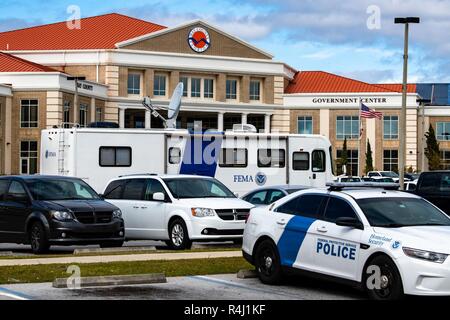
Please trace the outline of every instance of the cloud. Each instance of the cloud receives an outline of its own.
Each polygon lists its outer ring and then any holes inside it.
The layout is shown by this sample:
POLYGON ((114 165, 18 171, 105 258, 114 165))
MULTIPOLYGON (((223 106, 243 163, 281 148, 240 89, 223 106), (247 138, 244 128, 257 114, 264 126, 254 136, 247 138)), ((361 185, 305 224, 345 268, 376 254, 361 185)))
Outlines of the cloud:
POLYGON ((34 20, 32 21, 23 19, 13 18, 6 18, 4 19, 0 19, 0 32, 18 29, 23 28, 25 28, 42 24, 42 21, 38 20, 34 20))

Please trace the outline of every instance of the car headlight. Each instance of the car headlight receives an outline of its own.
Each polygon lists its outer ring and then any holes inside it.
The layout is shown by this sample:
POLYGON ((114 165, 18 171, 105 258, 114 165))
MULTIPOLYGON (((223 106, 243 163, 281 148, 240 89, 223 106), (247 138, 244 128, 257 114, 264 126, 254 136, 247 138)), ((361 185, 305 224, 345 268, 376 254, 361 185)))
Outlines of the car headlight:
POLYGON ((122 213, 120 209, 117 209, 113 211, 113 213, 112 217, 118 219, 122 218, 122 213))
POLYGON ((73 214, 69 211, 64 211, 54 210, 56 211, 51 211, 51 216, 55 219, 61 221, 70 221, 74 220, 74 218, 73 214))
POLYGON ((215 212, 214 209, 204 208, 192 208, 191 211, 193 216, 198 217, 210 217, 215 216, 215 212))
POLYGON ((429 261, 442 264, 446 259, 448 255, 446 254, 438 253, 434 252, 415 249, 404 247, 403 252, 408 256, 415 258, 429 261))

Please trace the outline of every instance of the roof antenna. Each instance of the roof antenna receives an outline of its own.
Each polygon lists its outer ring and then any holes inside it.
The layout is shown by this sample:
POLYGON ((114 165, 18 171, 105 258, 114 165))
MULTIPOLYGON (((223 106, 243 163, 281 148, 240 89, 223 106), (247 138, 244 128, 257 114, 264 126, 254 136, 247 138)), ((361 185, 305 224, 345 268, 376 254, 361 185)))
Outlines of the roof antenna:
POLYGON ((184 86, 182 82, 179 82, 174 91, 170 102, 168 107, 156 106, 153 105, 149 97, 145 97, 142 103, 145 108, 150 111, 153 116, 162 120, 164 124, 165 128, 174 129, 176 128, 176 120, 178 116, 181 106, 181 101, 183 93, 184 86), (167 119, 162 116, 159 112, 162 108, 168 111, 167 119))

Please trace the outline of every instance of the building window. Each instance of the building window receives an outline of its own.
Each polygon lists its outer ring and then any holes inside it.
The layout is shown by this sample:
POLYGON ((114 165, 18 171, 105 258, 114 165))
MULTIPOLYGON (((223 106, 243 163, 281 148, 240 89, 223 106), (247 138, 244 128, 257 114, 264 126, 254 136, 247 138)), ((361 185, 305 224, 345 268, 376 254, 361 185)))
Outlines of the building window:
MULTIPOLYGON (((261 132, 261 131, 265 130, 265 116, 263 115, 248 115, 247 120, 247 124, 254 125, 257 130, 257 132, 261 132)), ((242 116, 241 119, 238 123, 242 122, 242 116)))
POLYGON ((23 128, 37 128, 38 126, 38 100, 21 100, 21 115, 20 126, 23 128))
MULTIPOLYGON (((347 150, 347 160, 348 162, 346 167, 347 169, 347 174, 352 176, 356 176, 359 175, 358 166, 358 150, 347 150)), ((342 158, 343 150, 337 150, 336 155, 337 171, 337 175, 340 175, 344 173, 342 165, 342 158)))
POLYGON ((141 75, 137 73, 129 73, 128 76, 128 94, 139 95, 140 95, 141 79, 141 75))
POLYGON ((340 140, 344 140, 345 138, 350 139, 358 139, 359 137, 359 117, 357 116, 338 116, 336 122, 336 139, 340 140))
POLYGON ((237 80, 232 79, 228 79, 227 81, 226 79, 226 99, 235 100, 237 99, 237 80))
POLYGON ((383 120, 384 132, 384 139, 387 140, 394 140, 398 139, 398 127, 399 121, 398 116, 384 116, 383 120))
POLYGON ((102 122, 103 120, 103 111, 102 107, 96 107, 95 110, 95 122, 102 122))
POLYGON ((229 114, 225 113, 224 118, 223 126, 225 131, 228 130, 232 130, 235 123, 236 124, 241 124, 242 120, 242 116, 241 115, 233 114, 229 114))
POLYGON ((444 170, 450 170, 450 150, 442 150, 440 151, 441 165, 441 169, 444 170))
POLYGON ((297 132, 300 134, 313 134, 313 118, 310 116, 299 116, 297 120, 297 132))
POLYGON ((398 172, 398 150, 384 150, 383 155, 383 170, 386 171, 391 171, 398 172))
POLYGON ((189 81, 188 77, 180 77, 180 82, 183 83, 183 97, 188 97, 188 79, 189 81))
POLYGON ((38 141, 21 141, 20 146, 20 167, 21 165, 20 172, 22 174, 36 174, 38 171, 37 163, 38 157, 38 141))
POLYGON ((102 167, 130 167, 132 163, 132 149, 129 147, 100 147, 99 154, 99 165, 102 167))
POLYGON ((66 101, 64 102, 63 113, 63 127, 65 128, 69 128, 70 126, 70 114, 71 110, 70 105, 71 105, 70 101, 66 101))
POLYGON ((86 104, 80 104, 79 115, 79 124, 81 127, 85 127, 87 126, 88 112, 88 105, 86 104))
POLYGON ((260 101, 261 96, 260 93, 261 82, 258 80, 251 80, 250 83, 250 92, 249 99, 253 101, 260 101))
POLYGON ((204 79, 204 98, 210 99, 214 98, 214 80, 212 79, 204 79))
POLYGON ((155 75, 154 78, 154 96, 166 96, 166 76, 162 75, 155 75))
POLYGON ((201 97, 201 79, 199 78, 191 78, 191 97, 193 98, 197 98, 201 97))
POLYGON ((437 140, 442 141, 446 141, 450 140, 450 122, 437 122, 436 125, 436 136, 437 140))

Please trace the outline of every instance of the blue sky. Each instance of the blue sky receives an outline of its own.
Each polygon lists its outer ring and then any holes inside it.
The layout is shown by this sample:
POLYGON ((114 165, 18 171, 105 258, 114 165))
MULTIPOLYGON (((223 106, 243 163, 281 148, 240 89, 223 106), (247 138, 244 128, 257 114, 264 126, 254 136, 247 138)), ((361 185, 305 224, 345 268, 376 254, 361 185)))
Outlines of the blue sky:
POLYGON ((172 0, 159 1, 149 0, 120 1, 116 0, 101 1, 95 0, 48 0, 44 1, 30 0, 3 0, 0 15, 0 31, 65 20, 70 16, 66 9, 71 5, 79 6, 83 17, 113 12, 118 12, 162 24, 170 27, 194 19, 201 18, 275 55, 275 59, 283 61, 299 70, 321 70, 333 72, 369 82, 400 82, 402 70, 403 26, 393 24, 393 17, 398 16, 421 16, 422 24, 411 26, 410 51, 410 67, 409 78, 410 82, 450 82, 450 0, 282 0, 211 0, 207 1, 191 0, 178 1, 172 0), (367 20, 375 23, 376 28, 368 28, 367 20))

